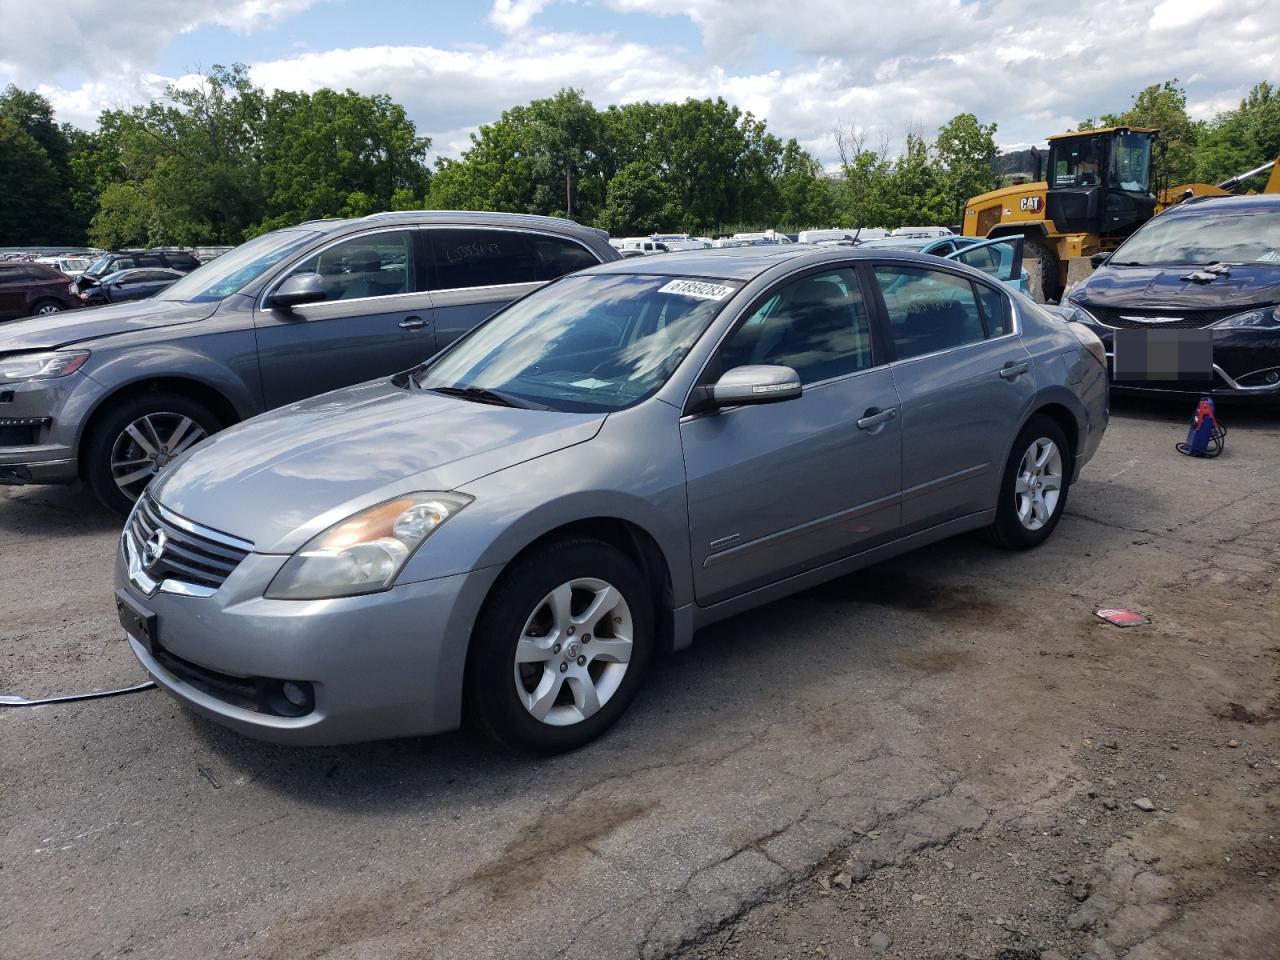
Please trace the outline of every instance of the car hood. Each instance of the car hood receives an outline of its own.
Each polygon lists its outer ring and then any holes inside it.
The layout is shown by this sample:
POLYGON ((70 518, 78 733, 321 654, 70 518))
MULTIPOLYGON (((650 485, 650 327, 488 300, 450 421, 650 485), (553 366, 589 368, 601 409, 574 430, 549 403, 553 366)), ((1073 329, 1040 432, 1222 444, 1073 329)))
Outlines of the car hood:
POLYGON ((144 300, 87 309, 79 309, 12 322, 0 328, 0 352, 47 349, 82 343, 118 334, 203 320, 214 312, 219 302, 188 303, 176 301, 144 300))
POLYGON ((357 510, 405 492, 454 489, 481 476, 592 438, 605 420, 605 414, 576 414, 502 407, 397 387, 389 381, 376 381, 336 391, 256 417, 216 435, 179 460, 151 488, 153 496, 168 509, 198 523, 253 542, 259 553, 292 553, 314 535, 357 510))
POLYGON ((1230 274, 1205 283, 1182 279, 1199 269, 1193 266, 1143 267, 1114 267, 1103 265, 1070 293, 1071 298, 1082 304, 1123 309, 1220 311, 1236 308, 1243 310, 1256 306, 1280 302, 1280 267, 1264 265, 1230 265, 1230 274))

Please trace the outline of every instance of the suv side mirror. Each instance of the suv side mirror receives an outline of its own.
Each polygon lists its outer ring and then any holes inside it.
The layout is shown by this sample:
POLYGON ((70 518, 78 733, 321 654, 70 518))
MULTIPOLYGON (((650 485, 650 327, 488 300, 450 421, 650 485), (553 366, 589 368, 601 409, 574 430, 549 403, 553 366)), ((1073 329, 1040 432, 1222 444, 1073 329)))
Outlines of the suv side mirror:
POLYGON ((778 402, 793 399, 802 395, 802 385, 798 374, 791 367, 770 365, 746 365, 733 368, 723 374, 711 389, 711 399, 717 407, 778 402))
POLYGON ((269 305, 275 308, 287 311, 299 305, 327 300, 329 293, 328 286, 323 277, 318 274, 302 274, 288 277, 268 298, 269 305))
POLYGON ((1090 258, 1091 266, 1096 269, 1108 262, 1112 256, 1112 252, 1106 251, 1094 253, 1090 258))

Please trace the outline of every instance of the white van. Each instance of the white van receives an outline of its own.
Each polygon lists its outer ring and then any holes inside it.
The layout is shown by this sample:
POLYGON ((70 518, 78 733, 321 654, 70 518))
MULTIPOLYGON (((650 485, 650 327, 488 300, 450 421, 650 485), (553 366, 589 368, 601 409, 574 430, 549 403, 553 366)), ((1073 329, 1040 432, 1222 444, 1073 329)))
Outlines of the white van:
POLYGON ((948 227, 931 226, 905 226, 893 229, 890 235, 894 237, 905 237, 922 239, 952 236, 953 232, 948 227))

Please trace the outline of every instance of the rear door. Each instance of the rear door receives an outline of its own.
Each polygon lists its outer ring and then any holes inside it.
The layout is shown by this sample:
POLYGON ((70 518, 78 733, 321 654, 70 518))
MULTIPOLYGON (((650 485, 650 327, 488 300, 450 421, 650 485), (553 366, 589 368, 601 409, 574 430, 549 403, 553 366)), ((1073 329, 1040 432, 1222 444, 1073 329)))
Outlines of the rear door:
POLYGON ((413 366, 435 353, 430 294, 423 289, 424 257, 417 227, 379 229, 334 241, 277 276, 267 288, 268 293, 290 276, 316 273, 325 280, 329 295, 325 301, 297 306, 287 311, 267 306, 265 295, 255 307, 254 318, 265 402, 269 408, 359 382, 385 376, 413 366))
POLYGON ((512 301, 534 290, 547 281, 599 262, 599 258, 584 245, 570 238, 506 228, 452 226, 424 228, 423 232, 430 240, 434 270, 431 288, 435 309, 436 347, 442 349, 512 301))
POLYGON ((931 268, 901 262, 874 264, 875 288, 886 318, 894 359, 890 366, 901 404, 903 504, 902 521, 904 535, 993 507, 1006 451, 1035 393, 1027 352, 1014 328, 1008 296, 1000 288, 942 267, 931 268))
POLYGON ((755 303, 721 348, 702 379, 710 384, 726 370, 753 363, 792 366, 804 384, 801 397, 773 404, 740 406, 686 417, 681 420, 696 597, 699 604, 713 603, 877 545, 895 537, 900 518, 901 434, 896 390, 883 352, 872 340, 867 292, 855 269, 827 267, 781 283, 755 303))

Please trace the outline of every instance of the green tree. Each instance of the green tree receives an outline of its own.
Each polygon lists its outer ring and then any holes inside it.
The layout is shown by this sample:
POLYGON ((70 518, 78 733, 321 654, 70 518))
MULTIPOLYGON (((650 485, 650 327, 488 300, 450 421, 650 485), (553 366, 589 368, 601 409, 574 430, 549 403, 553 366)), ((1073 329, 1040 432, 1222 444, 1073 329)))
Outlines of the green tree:
POLYGON ((1159 84, 1150 85, 1135 95, 1131 107, 1122 113, 1102 115, 1099 122, 1102 127, 1117 126, 1152 127, 1160 129, 1160 140, 1153 157, 1154 183, 1158 189, 1193 180, 1196 164, 1194 153, 1204 125, 1192 120, 1186 110, 1186 93, 1175 78, 1159 84))
POLYGON ((0 115, 0 245, 51 244, 59 242, 65 221, 58 206, 64 198, 58 173, 41 144, 26 130, 10 117, 0 115))
POLYGON ((89 236, 91 244, 109 249, 134 246, 148 246, 164 238, 158 227, 160 219, 155 201, 140 185, 128 182, 110 183, 103 191, 99 199, 98 210, 92 220, 89 236))
MULTIPOLYGON (((1195 151, 1195 177, 1198 181, 1215 183, 1257 167, 1280 156, 1280 91, 1264 80, 1254 86, 1236 109, 1219 115, 1207 124, 1195 151)), ((1243 185, 1258 188, 1257 182, 1243 185)))
POLYGON ((779 202, 776 217, 777 225, 800 229, 829 226, 835 222, 835 200, 830 181, 825 175, 820 163, 802 149, 792 138, 784 146, 781 159, 781 171, 777 185, 779 202))
POLYGON ((639 161, 633 161, 621 169, 609 180, 605 204, 596 224, 615 235, 647 234, 661 231, 681 219, 679 207, 667 183, 659 177, 652 165, 639 161))
POLYGON ((8 125, 7 148, 9 154, 32 166, 7 168, 7 174, 23 181, 18 193, 0 193, 0 197, 8 197, 10 227, 4 233, 13 236, 44 237, 48 243, 64 242, 66 237, 76 240, 82 239, 84 226, 74 217, 68 189, 70 178, 68 163, 70 150, 66 133, 55 121, 52 106, 48 99, 36 92, 24 90, 10 84, 0 95, 0 121, 8 125), (24 226, 17 222, 20 209, 35 218, 24 226))
POLYGON ((999 184, 994 165, 997 154, 995 135, 997 128, 995 123, 983 125, 973 113, 962 113, 954 117, 940 128, 933 147, 940 170, 939 175, 940 201, 950 223, 960 223, 964 204, 968 199, 993 189, 999 184))

